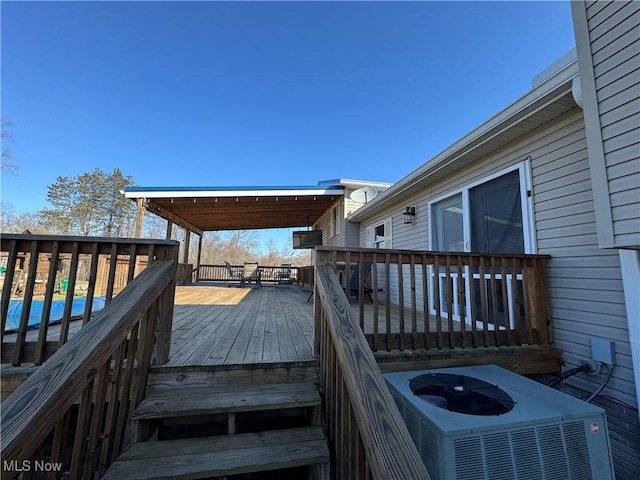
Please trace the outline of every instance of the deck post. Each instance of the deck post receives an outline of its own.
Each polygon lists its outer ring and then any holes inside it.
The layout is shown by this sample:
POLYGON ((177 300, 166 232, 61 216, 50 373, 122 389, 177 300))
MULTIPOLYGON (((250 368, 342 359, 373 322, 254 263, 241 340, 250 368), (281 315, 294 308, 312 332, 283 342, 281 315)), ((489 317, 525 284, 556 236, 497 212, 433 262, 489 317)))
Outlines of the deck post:
POLYGON ((173 260, 175 267, 173 278, 162 294, 159 300, 159 306, 157 330, 157 338, 155 347, 154 364, 158 365, 162 365, 168 362, 170 353, 172 325, 173 321, 176 283, 177 283, 178 245, 174 247, 165 249, 162 260, 173 260))
MULTIPOLYGON (((317 357, 320 355, 320 323, 322 320, 322 313, 323 315, 318 289, 314 287, 314 312, 313 316, 314 334, 314 356, 317 357)), ((316 250, 315 253, 315 267, 312 272, 314 276, 314 285, 317 285, 318 266, 323 265, 329 265, 331 261, 331 256, 330 252, 320 252, 316 250)))
POLYGON ((202 232, 199 236, 198 247, 197 255, 196 268, 196 277, 195 281, 199 280, 200 273, 201 257, 203 241, 203 234, 202 232))
POLYGON ((164 237, 168 240, 170 240, 172 236, 173 222, 169 219, 167 219, 166 237, 164 237))
POLYGON ((185 229, 185 239, 183 252, 183 256, 182 263, 188 264, 190 241, 191 231, 187 229, 185 229))
POLYGON ((135 238, 142 238, 143 225, 144 221, 144 208, 145 210, 144 203, 145 203, 143 198, 137 198, 137 212, 136 221, 135 234, 135 238))

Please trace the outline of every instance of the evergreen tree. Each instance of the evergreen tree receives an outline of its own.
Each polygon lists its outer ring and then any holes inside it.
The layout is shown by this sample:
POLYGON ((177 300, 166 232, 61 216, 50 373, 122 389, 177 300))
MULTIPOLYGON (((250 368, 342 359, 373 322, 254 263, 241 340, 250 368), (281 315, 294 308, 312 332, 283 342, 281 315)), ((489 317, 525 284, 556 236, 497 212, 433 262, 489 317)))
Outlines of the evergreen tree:
POLYGON ((84 173, 76 177, 58 177, 55 183, 49 186, 47 197, 53 208, 43 209, 40 213, 44 224, 49 229, 58 233, 63 234, 86 236, 124 236, 129 234, 135 213, 135 205, 119 192, 127 186, 133 185, 133 180, 131 176, 126 176, 117 168, 111 173, 105 173, 99 167, 91 172, 84 173))

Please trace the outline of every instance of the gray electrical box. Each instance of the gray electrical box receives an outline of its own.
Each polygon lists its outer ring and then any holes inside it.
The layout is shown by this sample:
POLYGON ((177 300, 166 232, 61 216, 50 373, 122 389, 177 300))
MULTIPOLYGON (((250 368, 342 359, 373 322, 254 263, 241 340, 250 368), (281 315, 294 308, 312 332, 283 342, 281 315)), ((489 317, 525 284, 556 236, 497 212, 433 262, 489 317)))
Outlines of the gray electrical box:
POLYGON ((608 339, 601 338, 595 337, 591 337, 592 353, 592 357, 593 361, 597 362, 601 362, 610 366, 615 364, 615 346, 614 342, 608 339))

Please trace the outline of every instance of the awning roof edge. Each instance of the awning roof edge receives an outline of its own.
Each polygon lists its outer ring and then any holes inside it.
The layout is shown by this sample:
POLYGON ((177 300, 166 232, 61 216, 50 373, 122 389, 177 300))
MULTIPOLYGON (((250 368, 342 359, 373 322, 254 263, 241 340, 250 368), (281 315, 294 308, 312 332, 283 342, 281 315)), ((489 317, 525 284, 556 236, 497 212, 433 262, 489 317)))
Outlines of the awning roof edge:
POLYGON ((263 197, 286 196, 305 196, 316 195, 329 196, 342 195, 345 187, 339 186, 322 188, 318 187, 309 188, 303 187, 232 187, 210 188, 171 187, 167 188, 159 187, 127 187, 123 192, 126 198, 213 198, 217 197, 222 198, 226 197, 249 196, 263 197))

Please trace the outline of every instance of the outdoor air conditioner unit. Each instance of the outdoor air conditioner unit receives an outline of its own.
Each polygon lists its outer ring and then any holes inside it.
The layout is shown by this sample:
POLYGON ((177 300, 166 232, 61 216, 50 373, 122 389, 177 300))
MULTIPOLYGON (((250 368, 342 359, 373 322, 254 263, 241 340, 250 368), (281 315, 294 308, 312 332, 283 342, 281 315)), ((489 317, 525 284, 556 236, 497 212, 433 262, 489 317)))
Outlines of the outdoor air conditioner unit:
POLYGON ((611 453, 604 410, 593 405, 494 365, 390 373, 384 375, 396 403, 432 479, 437 480, 555 479, 598 480, 614 478, 611 453))

